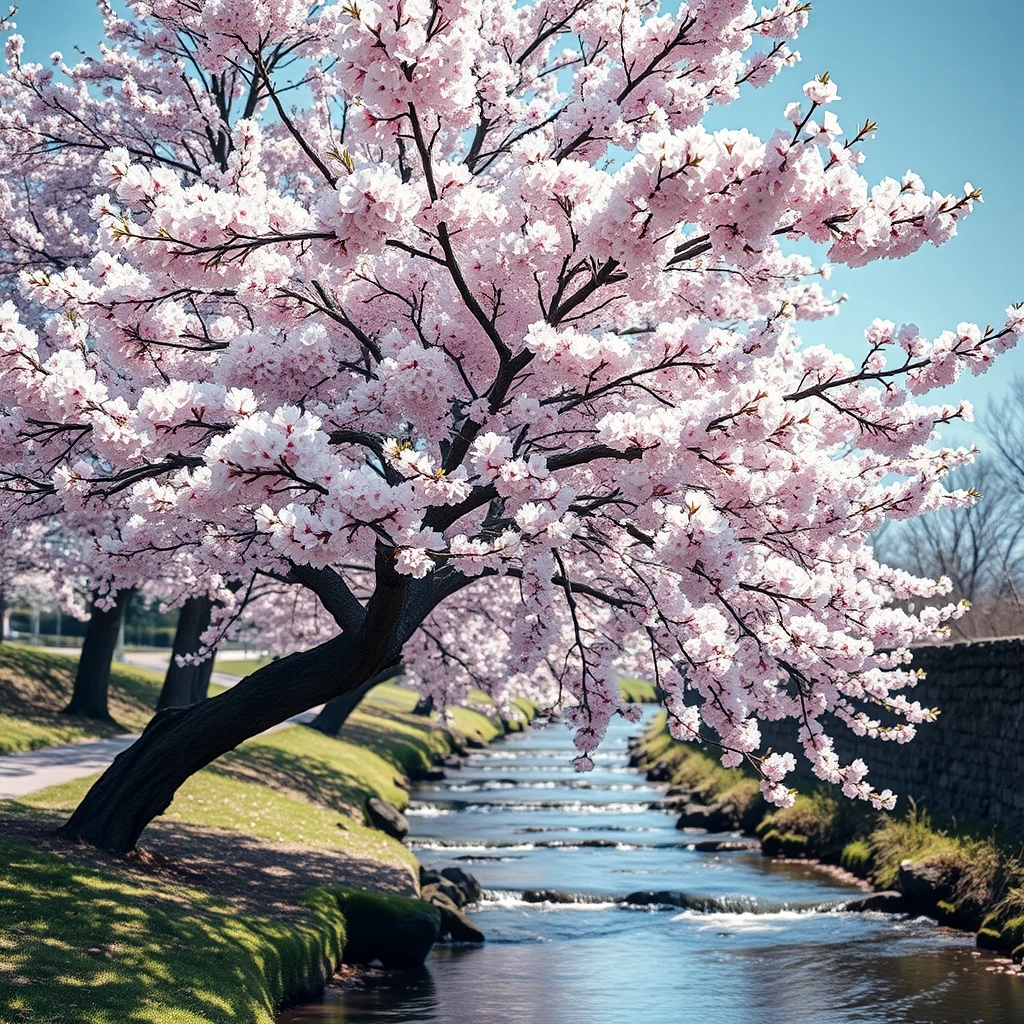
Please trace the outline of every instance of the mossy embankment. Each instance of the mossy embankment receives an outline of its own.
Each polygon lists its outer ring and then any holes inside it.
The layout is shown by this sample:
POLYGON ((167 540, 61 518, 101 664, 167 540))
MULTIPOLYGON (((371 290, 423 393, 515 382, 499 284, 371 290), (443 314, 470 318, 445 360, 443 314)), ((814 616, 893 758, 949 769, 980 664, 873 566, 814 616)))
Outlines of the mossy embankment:
POLYGON ((670 783, 669 790, 685 816, 686 801, 699 801, 701 805, 725 809, 732 825, 758 836, 765 855, 809 859, 841 867, 879 890, 901 894, 891 902, 892 908, 929 914, 945 925, 977 932, 979 945, 1011 953, 1019 963, 1024 957, 1024 849, 1019 838, 984 828, 934 820, 925 809, 910 802, 897 814, 874 812, 866 804, 846 799, 834 786, 802 784, 791 808, 771 808, 760 795, 758 779, 750 769, 723 767, 712 750, 676 741, 667 732, 665 714, 654 716, 633 754, 634 763, 655 778, 670 783))
POLYGON ((123 860, 57 841, 52 832, 94 780, 86 778, 0 804, 0 971, 0 1018, 42 1024, 120 1024, 131 1021, 185 1024, 269 1023, 278 1004, 308 996, 333 973, 346 938, 339 886, 387 890, 398 898, 417 893, 417 863, 408 848, 366 825, 365 804, 372 795, 406 807, 408 781, 459 746, 488 742, 509 728, 521 728, 533 710, 524 704, 510 725, 480 710, 456 709, 447 723, 412 714, 416 695, 391 684, 377 687, 335 740, 298 724, 252 739, 188 780, 167 812, 143 833, 141 854, 123 860))

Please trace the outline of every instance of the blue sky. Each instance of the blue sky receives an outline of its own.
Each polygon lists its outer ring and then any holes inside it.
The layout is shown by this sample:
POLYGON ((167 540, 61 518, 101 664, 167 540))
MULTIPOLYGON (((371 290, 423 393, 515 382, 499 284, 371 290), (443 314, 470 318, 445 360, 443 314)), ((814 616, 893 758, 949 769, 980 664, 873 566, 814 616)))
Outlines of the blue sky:
MULTIPOLYGON (((967 5, 949 0, 921 4, 879 0, 816 0, 810 25, 797 44, 804 61, 767 88, 714 115, 714 126, 745 126, 766 137, 781 123, 781 111, 790 100, 799 99, 802 82, 827 69, 838 84, 842 101, 833 107, 847 132, 869 117, 880 124, 878 135, 864 147, 869 160, 863 168, 870 181, 914 169, 930 188, 957 193, 967 180, 985 190, 985 203, 962 225, 959 238, 938 249, 929 246, 908 259, 881 263, 853 271, 837 268, 829 285, 851 296, 839 318, 803 328, 804 337, 856 355, 863 344, 862 331, 874 316, 915 324, 932 335, 963 320, 1001 325, 1005 306, 1024 299, 1024 260, 1019 251, 1024 235, 1024 149, 1019 123, 1024 107, 1024 79, 1019 70, 1020 39, 1024 36, 1024 4, 1007 0, 967 5)), ((22 0, 17 20, 30 59, 44 60, 57 49, 70 59, 76 44, 92 50, 101 32, 92 0, 22 0)), ((995 370, 980 378, 964 378, 943 397, 972 400, 980 418, 990 397, 999 397, 1014 374, 1024 375, 1024 348, 1009 353, 995 370)), ((964 444, 978 439, 975 428, 957 428, 948 438, 964 444)))

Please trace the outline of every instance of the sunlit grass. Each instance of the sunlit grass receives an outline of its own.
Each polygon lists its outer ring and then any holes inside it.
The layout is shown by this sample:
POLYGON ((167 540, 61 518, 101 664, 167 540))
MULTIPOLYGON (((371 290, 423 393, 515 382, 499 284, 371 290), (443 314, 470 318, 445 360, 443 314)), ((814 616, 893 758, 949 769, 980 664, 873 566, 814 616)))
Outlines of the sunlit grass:
MULTIPOLYGON (((404 777, 430 765, 433 755, 450 751, 452 741, 434 718, 412 715, 416 694, 388 683, 375 688, 364 706, 354 712, 337 740, 300 724, 251 739, 193 776, 178 791, 163 819, 235 831, 273 842, 293 842, 403 866, 416 865, 409 850, 364 824, 366 799, 377 795, 403 809, 408 804, 408 792, 398 784, 404 777), (338 828, 342 816, 346 828, 338 828)), ((71 813, 98 776, 81 778, 28 795, 18 800, 19 806, 71 813)), ((470 736, 486 741, 501 733, 501 727, 479 711, 455 708, 449 727, 456 743, 470 736)))
POLYGON ((657 699, 655 684, 647 680, 620 678, 618 683, 625 701, 632 703, 655 703, 657 699))
MULTIPOLYGON (((302 917, 281 921, 239 915, 208 895, 177 885, 120 878, 9 842, 0 842, 0 1020, 36 1024, 235 1024, 269 1024, 282 997, 310 991, 339 956, 344 924, 336 897, 327 890, 315 890, 302 917)), ((182 786, 163 818, 264 840, 339 852, 406 871, 415 870, 415 857, 401 844, 364 824, 366 798, 378 795, 403 808, 408 800, 402 777, 429 765, 434 757, 471 738, 488 741, 503 731, 496 718, 468 708, 454 709, 444 725, 435 717, 413 715, 417 694, 390 684, 379 686, 347 722, 339 740, 297 724, 251 739, 191 778, 182 786)), ((52 821, 75 807, 96 777, 56 786, 5 804, 10 814, 52 821)))
POLYGON ((284 993, 300 989, 316 970, 329 972, 340 955, 345 925, 336 899, 321 891, 311 894, 305 914, 287 923, 241 915, 201 892, 178 886, 110 876, 0 839, 0 1012, 5 1020, 43 1024, 120 1024, 131 1021, 158 1024, 269 1024, 284 993))
POLYGON ((109 705, 116 726, 59 714, 70 699, 78 656, 43 652, 31 647, 4 642, 0 647, 0 754, 112 735, 124 731, 140 731, 153 715, 163 681, 163 673, 117 663, 112 666, 109 705))
POLYGON ((265 657, 257 659, 249 659, 233 658, 228 655, 223 657, 217 656, 214 663, 214 671, 236 676, 244 677, 267 665, 272 659, 265 657))

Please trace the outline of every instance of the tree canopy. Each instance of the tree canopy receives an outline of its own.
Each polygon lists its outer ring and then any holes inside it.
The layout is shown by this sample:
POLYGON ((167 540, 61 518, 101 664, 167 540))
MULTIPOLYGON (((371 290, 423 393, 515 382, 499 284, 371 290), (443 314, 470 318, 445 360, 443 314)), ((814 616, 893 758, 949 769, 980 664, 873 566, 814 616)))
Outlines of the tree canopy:
POLYGON ((987 366, 1024 331, 1024 312, 1012 306, 998 329, 964 323, 927 339, 912 325, 871 322, 859 360, 799 342, 799 321, 833 316, 840 304, 825 290, 831 262, 859 266, 948 241, 981 192, 932 193, 914 173, 870 185, 860 169, 873 123, 844 132, 834 111, 839 89, 826 73, 806 82, 767 141, 742 128, 708 131, 704 115, 798 63, 793 43, 811 7, 791 0, 760 10, 744 0, 695 0, 672 11, 632 0, 407 0, 253 5, 242 0, 131 0, 126 18, 105 5, 107 43, 96 56, 51 68, 25 63, 15 35, 0 88, 3 249, 12 298, 0 309, 0 401, 9 413, 0 432, 7 506, 52 503, 73 521, 103 516, 102 563, 114 587, 134 585, 177 563, 199 578, 261 575, 310 588, 335 618, 341 637, 255 674, 175 733, 193 771, 246 729, 355 688, 399 659, 443 702, 478 686, 563 702, 585 770, 611 716, 631 713, 616 687, 619 673, 656 678, 676 737, 720 742, 725 764, 752 761, 769 801, 788 803, 792 753, 763 751, 757 721, 786 718, 818 775, 881 807, 893 802, 868 784, 864 763, 841 764, 830 739, 836 727, 904 742, 933 712, 910 699, 909 645, 940 638, 957 605, 910 611, 895 601, 939 595, 950 587, 879 563, 867 540, 882 521, 971 502, 941 481, 971 454, 936 444, 936 426, 971 414, 968 405, 927 404, 925 393, 987 366), (213 742, 218 714, 236 723, 213 742))

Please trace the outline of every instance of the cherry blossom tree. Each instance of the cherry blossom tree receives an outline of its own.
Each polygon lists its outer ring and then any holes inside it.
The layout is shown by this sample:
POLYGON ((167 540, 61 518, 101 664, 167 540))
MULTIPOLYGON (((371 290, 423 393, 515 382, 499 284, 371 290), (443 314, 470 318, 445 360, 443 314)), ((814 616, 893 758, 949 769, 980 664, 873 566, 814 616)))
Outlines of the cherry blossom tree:
MULTIPOLYGON (((72 215, 88 251, 21 272, 18 298, 0 308, 0 401, 11 413, 0 434, 10 501, 51 494, 69 514, 113 517, 102 548, 119 585, 155 576, 171 556, 228 579, 258 575, 309 589, 337 623, 336 636, 267 666, 212 701, 163 711, 95 785, 63 830, 70 837, 126 851, 188 776, 249 736, 301 710, 355 691, 399 663, 445 700, 480 682, 498 696, 526 688, 564 706, 585 771, 612 715, 635 716, 616 687, 619 672, 656 678, 676 737, 719 742, 724 764, 754 764, 767 799, 786 804, 793 753, 763 753, 757 721, 785 719, 819 777, 884 807, 894 796, 872 790, 864 763, 841 764, 831 745, 835 728, 902 742, 933 713, 911 699, 910 643, 940 638, 956 604, 910 612, 893 602, 938 596, 950 587, 880 564, 867 541, 880 522, 970 503, 969 493, 944 489, 943 476, 972 455, 936 444, 936 426, 971 414, 968 405, 925 404, 927 391, 984 369, 1024 331, 1024 313, 1012 307, 998 330, 965 323, 928 340, 913 326, 873 321, 860 359, 799 343, 798 322, 833 315, 839 306, 823 289, 832 262, 858 266, 948 241, 981 193, 931 193, 914 173, 870 185, 860 170, 873 123, 844 133, 834 112, 839 90, 825 73, 807 82, 768 141, 741 128, 709 132, 703 117, 798 62, 791 44, 807 21, 810 5, 789 0, 759 10, 744 0, 694 0, 671 12, 633 0, 394 0, 341 3, 139 0, 124 19, 105 6, 108 46, 74 67, 28 65, 13 37, 0 90, 0 166, 30 166, 25 244, 49 253, 61 228, 57 191, 71 167, 81 195, 72 215)), ((25 210, 25 197, 8 194, 8 220, 25 210)))
POLYGON ((83 599, 83 580, 78 571, 80 567, 74 551, 56 535, 51 526, 43 521, 36 520, 20 524, 8 524, 0 530, 0 642, 7 637, 9 616, 12 609, 19 602, 48 605, 80 619, 86 618, 85 603, 83 599))

